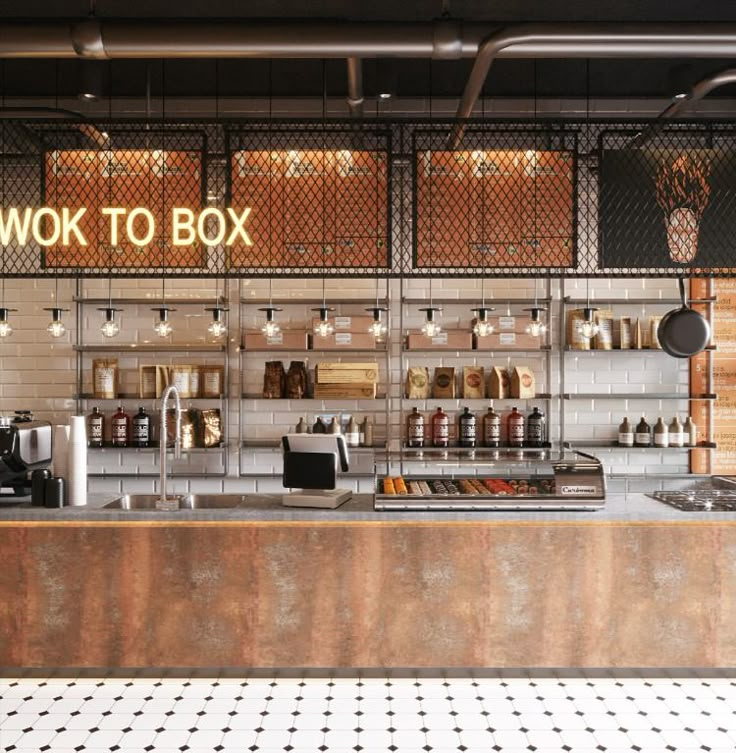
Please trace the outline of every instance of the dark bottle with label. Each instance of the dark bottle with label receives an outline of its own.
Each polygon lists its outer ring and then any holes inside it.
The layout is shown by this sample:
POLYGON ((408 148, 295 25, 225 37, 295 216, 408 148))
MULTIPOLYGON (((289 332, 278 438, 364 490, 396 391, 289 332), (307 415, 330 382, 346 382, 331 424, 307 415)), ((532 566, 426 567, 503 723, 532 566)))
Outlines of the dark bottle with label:
POLYGON ((138 413, 133 417, 132 424, 132 446, 144 448, 149 447, 151 439, 151 421, 150 416, 146 414, 143 407, 139 407, 138 413))
POLYGON ((131 420, 129 415, 125 413, 121 404, 118 409, 111 419, 111 439, 113 447, 127 447, 130 440, 130 428, 131 420))
POLYGON ((546 439, 546 419, 544 413, 540 411, 537 407, 534 407, 532 413, 527 417, 526 440, 527 446, 533 448, 539 448, 544 446, 546 439))
POLYGON ((477 423, 476 416, 470 412, 469 408, 465 407, 459 419, 459 447, 473 448, 476 447, 477 439, 477 423))
POLYGON ((525 435, 525 418, 514 405, 511 412, 507 418, 507 429, 508 443, 509 447, 523 447, 525 435))
POLYGON ((407 419, 407 446, 413 448, 419 448, 424 447, 425 435, 425 419, 415 406, 407 419))
POLYGON ((650 425, 646 422, 645 417, 642 417, 635 430, 634 445, 638 447, 648 447, 652 445, 652 433, 650 425))
POLYGON ((93 407, 92 412, 87 419, 88 442, 88 446, 92 448, 99 448, 103 446, 104 436, 104 416, 101 412, 98 407, 93 407))
POLYGON ((487 412, 483 417, 483 433, 484 443, 486 447, 500 447, 501 439, 501 418, 500 414, 496 413, 491 403, 487 412))
POLYGON ((449 415, 443 411, 441 407, 438 407, 436 412, 432 415, 431 425, 432 443, 434 447, 449 447, 449 415))

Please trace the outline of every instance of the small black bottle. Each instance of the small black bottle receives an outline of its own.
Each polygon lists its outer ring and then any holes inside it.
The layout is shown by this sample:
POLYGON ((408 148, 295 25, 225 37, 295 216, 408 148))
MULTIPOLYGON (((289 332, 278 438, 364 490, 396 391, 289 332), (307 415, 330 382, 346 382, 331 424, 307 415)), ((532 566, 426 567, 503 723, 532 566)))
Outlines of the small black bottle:
POLYGON ((151 436, 151 421, 150 416, 146 414, 143 407, 139 407, 139 412, 132 418, 132 446, 142 448, 149 447, 151 436))
POLYGON ((465 407, 459 419, 459 447, 472 448, 476 447, 477 439, 477 423, 476 416, 470 412, 469 408, 465 407))
POLYGON ((546 440, 546 420, 544 414, 535 406, 532 413, 528 416, 526 432, 527 436, 527 446, 531 448, 539 448, 543 447, 546 440))
POLYGON ((105 419, 99 408, 95 406, 87 418, 88 444, 89 448, 99 448, 103 446, 104 436, 104 427, 105 419))

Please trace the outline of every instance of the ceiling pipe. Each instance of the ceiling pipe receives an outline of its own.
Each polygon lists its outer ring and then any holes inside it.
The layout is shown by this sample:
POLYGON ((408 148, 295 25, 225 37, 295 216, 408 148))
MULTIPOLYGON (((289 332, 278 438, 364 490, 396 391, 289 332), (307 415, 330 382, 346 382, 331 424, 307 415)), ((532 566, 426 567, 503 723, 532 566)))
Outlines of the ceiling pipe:
POLYGON ((347 102, 351 117, 358 119, 362 119, 364 115, 364 99, 363 86, 362 61, 359 57, 347 57, 347 79, 348 89, 347 102))
POLYGON ((702 100, 710 93, 716 89, 726 85, 736 83, 736 68, 731 68, 710 75, 697 82, 686 96, 672 101, 657 117, 666 119, 674 117, 691 104, 702 100))
MULTIPOLYGON (((495 31, 481 41, 478 52, 456 113, 458 121, 470 117, 479 98, 491 67, 496 58, 514 53, 519 56, 544 58, 549 57, 588 58, 731 57, 736 51, 736 27, 733 23, 716 25, 671 23, 641 24, 579 23, 574 25, 562 24, 522 24, 495 31)), ((463 136, 465 125, 459 122, 453 129, 447 143, 448 148, 456 148, 463 136)))

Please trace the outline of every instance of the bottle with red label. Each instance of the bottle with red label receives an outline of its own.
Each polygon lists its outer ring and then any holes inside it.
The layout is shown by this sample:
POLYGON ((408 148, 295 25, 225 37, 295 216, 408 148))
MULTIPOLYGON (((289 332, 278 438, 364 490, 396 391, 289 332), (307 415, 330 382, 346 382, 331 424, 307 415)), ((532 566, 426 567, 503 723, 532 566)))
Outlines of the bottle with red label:
POLYGON ((431 424, 431 429, 432 443, 434 447, 449 447, 449 424, 450 422, 449 415, 443 411, 441 407, 438 407, 436 412, 432 415, 431 424))
POLYGON ((515 405, 507 418, 507 434, 509 447, 523 447, 525 436, 525 419, 523 414, 519 412, 515 405))
POLYGON ((111 419, 111 442, 114 447, 127 447, 130 440, 131 418, 123 409, 121 404, 118 409, 113 415, 111 419))

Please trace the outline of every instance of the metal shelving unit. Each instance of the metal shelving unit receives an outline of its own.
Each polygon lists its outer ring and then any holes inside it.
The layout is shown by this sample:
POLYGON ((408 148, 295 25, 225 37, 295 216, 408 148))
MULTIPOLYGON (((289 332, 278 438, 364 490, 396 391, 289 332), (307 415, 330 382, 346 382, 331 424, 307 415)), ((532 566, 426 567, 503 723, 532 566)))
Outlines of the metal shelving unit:
MULTIPOLYGON (((259 409, 276 408, 282 412, 293 413, 293 425, 303 414, 333 413, 338 410, 334 406, 342 401, 359 406, 356 412, 382 417, 384 427, 390 427, 391 388, 390 381, 391 370, 390 365, 391 352, 390 341, 373 349, 357 348, 322 349, 318 348, 268 348, 246 349, 243 345, 245 328, 244 319, 248 310, 269 305, 281 307, 310 307, 322 305, 322 298, 277 297, 273 298, 247 298, 241 294, 239 312, 239 339, 242 346, 237 350, 240 373, 239 446, 239 476, 247 478, 278 478, 278 473, 250 472, 244 471, 243 452, 280 452, 280 438, 253 440, 247 438, 247 417, 243 401, 255 401, 259 409), (304 360, 317 356, 321 360, 332 358, 340 360, 353 357, 372 358, 383 364, 387 382, 383 391, 375 398, 264 398, 261 394, 243 391, 243 376, 247 359, 253 356, 262 368, 269 355, 288 360, 287 356, 304 360)), ((365 314, 361 309, 376 304, 376 297, 344 299, 332 306, 348 312, 353 307, 359 307, 361 316, 365 314)), ((386 443, 379 443, 369 447, 350 447, 348 453, 365 456, 385 450, 386 443)), ((378 299, 378 305, 388 307, 386 322, 390 338, 390 307, 388 298, 378 299)), ((347 478, 366 478, 374 475, 361 472, 351 471, 343 475, 347 478)), ((380 425, 378 421, 373 421, 377 430, 380 425)), ((314 364, 308 364, 307 368, 311 370, 314 364)), ((305 322, 305 328, 309 331, 310 327, 305 322)))
MULTIPOLYGON (((393 447, 390 455, 398 461, 401 475, 405 473, 405 463, 419 460, 475 458, 495 462, 518 462, 511 457, 515 452, 546 454, 559 443, 559 437, 553 435, 554 413, 560 414, 552 408, 559 402, 559 395, 548 392, 537 393, 534 398, 464 398, 460 396, 453 398, 427 398, 415 399, 406 397, 404 379, 411 356, 442 355, 446 357, 471 356, 476 360, 490 356, 524 356, 535 355, 543 358, 545 383, 549 386, 552 379, 554 350, 551 343, 551 331, 550 324, 554 300, 551 293, 551 279, 545 279, 543 292, 538 298, 486 296, 485 302, 488 309, 503 307, 502 311, 496 311, 496 315, 511 315, 511 307, 528 307, 536 303, 547 309, 547 328, 538 348, 488 348, 482 347, 467 349, 436 348, 408 349, 402 340, 400 352, 398 399, 400 427, 398 447, 393 447), (480 446, 476 448, 463 448, 455 446, 447 448, 409 448, 406 444, 406 417, 408 408, 418 407, 420 411, 428 412, 436 405, 446 407, 454 402, 457 411, 466 406, 478 411, 487 406, 491 400, 496 404, 524 404, 528 406, 536 401, 546 404, 547 427, 550 441, 542 448, 488 448, 480 446), (500 461, 499 454, 507 459, 500 461)), ((402 336, 406 333, 405 320, 406 307, 427 305, 427 299, 410 297, 403 294, 404 280, 401 285, 400 329, 402 336)), ((445 307, 461 307, 466 310, 472 306, 472 302, 466 299, 433 297, 432 303, 445 307)), ((476 415, 479 427, 482 419, 480 415, 476 415)))
MULTIPOLYGON (((223 460, 223 470, 219 472, 196 473, 171 471, 172 477, 197 478, 224 477, 228 475, 229 417, 229 356, 227 343, 186 342, 144 343, 85 343, 84 312, 87 306, 108 306, 109 299, 83 295, 83 279, 77 280, 77 294, 73 297, 76 307, 76 342, 72 345, 76 355, 76 392, 74 396, 77 413, 87 414, 91 402, 118 403, 129 401, 150 405, 154 411, 158 406, 158 398, 140 398, 138 394, 130 392, 121 392, 114 398, 99 398, 84 390, 84 373, 86 360, 89 354, 116 354, 126 357, 148 354, 218 354, 221 358, 223 369, 223 393, 218 397, 182 398, 184 404, 219 404, 224 440, 216 447, 187 449, 183 453, 198 455, 220 455, 223 460)), ((114 447, 106 441, 102 448, 89 448, 90 453, 120 452, 145 454, 159 452, 159 441, 152 441, 147 448, 133 447, 114 447)), ((227 299, 221 296, 216 298, 171 298, 169 302, 179 306, 197 306, 226 305, 227 299)), ((126 297, 114 299, 113 305, 156 305, 160 300, 156 298, 126 297)), ((90 474, 91 477, 138 478, 157 478, 159 473, 124 472, 112 474, 107 473, 101 474, 90 474)), ((152 425, 157 425, 156 419, 152 417, 152 425)))
MULTIPOLYGON (((561 426, 564 447, 575 449, 608 450, 612 452, 672 452, 688 453, 700 450, 713 450, 717 447, 713 439, 713 404, 718 396, 712 392, 693 394, 689 392, 597 393, 570 393, 565 390, 566 357, 571 354, 605 354, 609 355, 628 354, 634 356, 645 354, 668 355, 660 348, 622 349, 612 349, 608 350, 591 348, 587 350, 570 347, 567 343, 567 306, 586 306, 589 299, 571 297, 564 294, 565 280, 562 278, 559 322, 560 354, 561 426), (633 400, 668 401, 705 401, 709 406, 709 433, 706 440, 698 443, 696 447, 623 447, 613 440, 565 440, 564 435, 566 422, 565 417, 565 404, 577 400, 614 400, 622 402, 633 400)), ((606 298, 597 296, 590 299, 590 305, 601 304, 642 307, 665 305, 678 308, 681 304, 680 298, 655 298, 645 297, 623 298, 606 298)), ((611 479, 627 478, 670 479, 709 477, 709 474, 682 473, 606 474, 611 479)), ((708 389, 713 389, 713 355, 718 345, 712 344, 705 349, 708 363, 707 381, 708 389)), ((716 297, 687 299, 689 303, 707 305, 709 321, 713 320, 716 297)))

